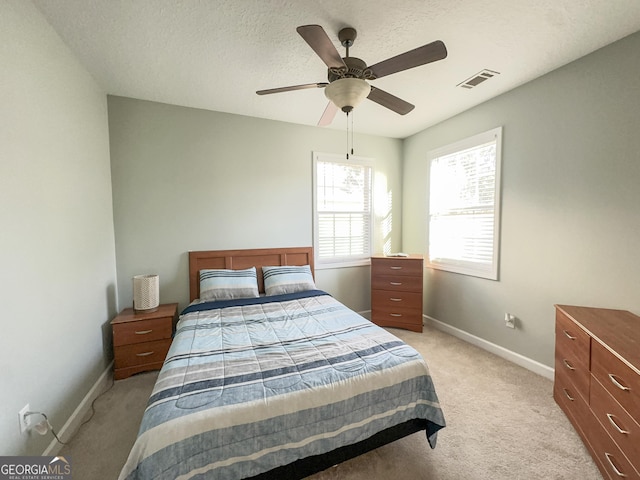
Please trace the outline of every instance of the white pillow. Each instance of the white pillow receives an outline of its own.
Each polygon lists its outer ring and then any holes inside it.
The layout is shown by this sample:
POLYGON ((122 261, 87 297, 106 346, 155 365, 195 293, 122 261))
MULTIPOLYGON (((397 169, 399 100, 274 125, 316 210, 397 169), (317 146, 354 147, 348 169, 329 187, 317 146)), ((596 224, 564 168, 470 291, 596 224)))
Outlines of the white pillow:
POLYGON ((292 293, 302 291, 313 290, 316 288, 309 264, 302 266, 262 266, 265 290, 266 295, 272 295, 292 293))
POLYGON ((205 269, 199 271, 200 281, 200 299, 206 301, 224 300, 242 298, 252 298, 259 297, 256 268, 252 266, 251 268, 242 270, 214 269, 205 269))

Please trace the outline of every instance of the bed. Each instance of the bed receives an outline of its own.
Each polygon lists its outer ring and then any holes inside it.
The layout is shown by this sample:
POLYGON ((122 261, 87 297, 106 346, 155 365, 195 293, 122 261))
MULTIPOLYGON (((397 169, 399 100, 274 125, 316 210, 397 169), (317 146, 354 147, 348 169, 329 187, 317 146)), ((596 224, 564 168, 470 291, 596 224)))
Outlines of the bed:
POLYGON ((190 304, 181 313, 174 338, 147 405, 135 443, 119 478, 130 480, 169 479, 299 479, 423 429, 430 446, 435 448, 438 431, 446 425, 426 363, 414 349, 341 304, 326 292, 316 289, 313 280, 313 253, 311 247, 297 248, 189 252, 190 304))

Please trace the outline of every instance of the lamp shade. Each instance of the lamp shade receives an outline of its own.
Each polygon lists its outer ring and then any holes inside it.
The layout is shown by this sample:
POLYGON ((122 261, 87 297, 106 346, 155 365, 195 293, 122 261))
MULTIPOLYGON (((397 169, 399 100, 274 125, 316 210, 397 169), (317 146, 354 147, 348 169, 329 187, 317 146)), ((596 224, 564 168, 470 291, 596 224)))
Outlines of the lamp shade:
POLYGON ((147 312, 156 310, 159 305, 159 275, 137 275, 133 277, 133 290, 134 310, 137 312, 147 312))
POLYGON ((325 96, 340 109, 348 113, 368 96, 371 90, 371 87, 365 80, 356 78, 342 78, 334 81, 325 87, 325 96))

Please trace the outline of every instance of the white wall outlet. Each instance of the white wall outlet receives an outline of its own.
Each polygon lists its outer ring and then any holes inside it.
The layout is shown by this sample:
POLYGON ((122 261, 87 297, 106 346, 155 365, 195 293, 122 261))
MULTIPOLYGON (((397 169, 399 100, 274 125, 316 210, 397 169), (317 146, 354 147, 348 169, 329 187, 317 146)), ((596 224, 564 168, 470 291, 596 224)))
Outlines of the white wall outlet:
POLYGON ((509 313, 505 313, 505 326, 509 328, 514 328, 515 330, 516 322, 516 317, 513 315, 509 313))
POLYGON ((30 410, 30 405, 26 404, 19 412, 19 418, 20 432, 21 434, 27 431, 31 423, 31 415, 26 415, 30 410))

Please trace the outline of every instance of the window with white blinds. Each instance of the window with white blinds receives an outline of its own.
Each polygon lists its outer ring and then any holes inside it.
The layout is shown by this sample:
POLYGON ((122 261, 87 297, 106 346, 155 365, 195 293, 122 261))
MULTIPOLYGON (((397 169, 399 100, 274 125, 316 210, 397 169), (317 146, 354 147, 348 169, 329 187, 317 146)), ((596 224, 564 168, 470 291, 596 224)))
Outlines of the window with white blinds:
POLYGON ((498 276, 500 207, 500 177, 502 128, 500 127, 428 153, 430 161, 428 255, 430 267, 496 280, 498 276))
POLYGON ((314 204, 314 247, 317 267, 329 267, 368 264, 371 253, 372 221, 372 188, 373 164, 371 160, 352 156, 347 160, 341 155, 314 153, 313 162, 314 204))

